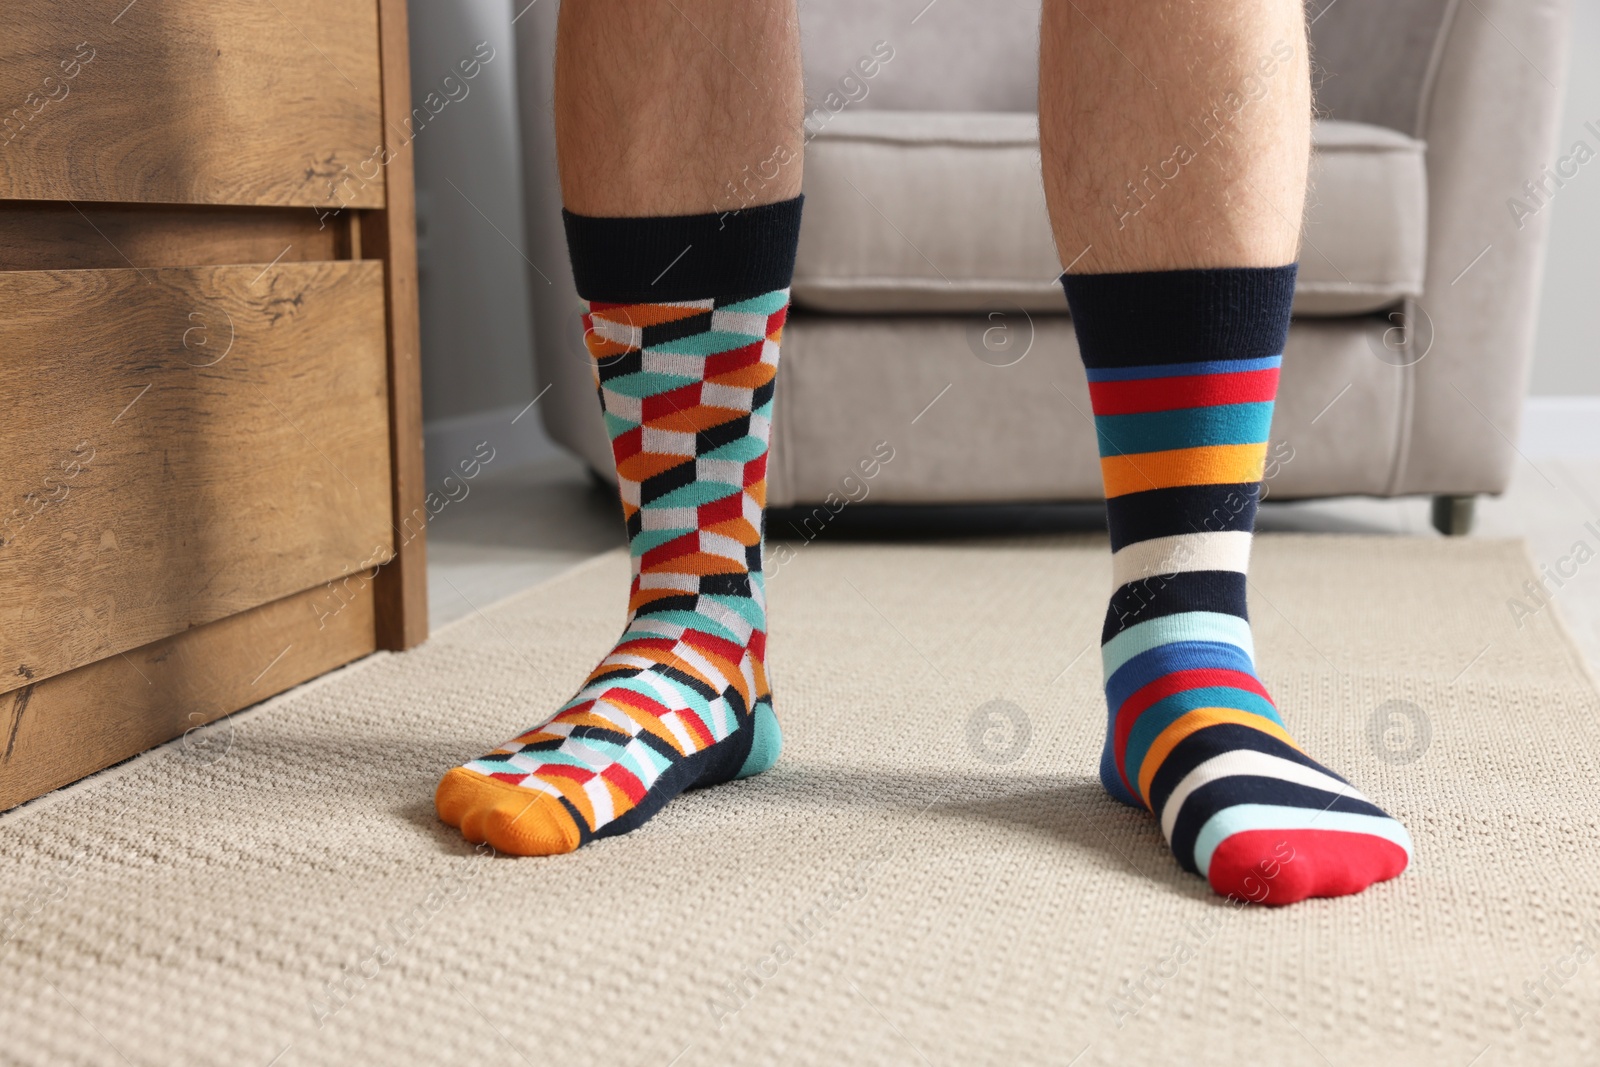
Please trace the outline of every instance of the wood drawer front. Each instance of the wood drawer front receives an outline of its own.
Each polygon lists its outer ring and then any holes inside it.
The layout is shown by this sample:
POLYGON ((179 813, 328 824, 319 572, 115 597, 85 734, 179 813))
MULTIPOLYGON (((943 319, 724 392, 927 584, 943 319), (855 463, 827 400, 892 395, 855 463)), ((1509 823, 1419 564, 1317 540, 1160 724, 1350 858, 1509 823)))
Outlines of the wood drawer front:
POLYGON ((382 143, 377 0, 271 0, 265 3, 220 3, 208 0, 80 0, 69 4, 7 4, 0 14, 0 198, 256 205, 379 207, 385 202, 381 167, 367 166, 365 176, 346 181, 382 143))
POLYGON ((236 736, 232 721, 204 731, 198 728, 234 710, 265 699, 375 650, 373 594, 370 587, 358 591, 340 613, 320 620, 313 611, 322 590, 313 589, 14 690, 0 695, 0 811, 104 768, 163 742, 182 736, 176 756, 210 764, 228 758, 236 736))
MULTIPOLYGON (((393 555, 383 264, 371 260, 157 269, 0 272, 0 391, 8 408, 0 444, 0 672, 0 693, 369 568, 393 555)), ((329 590, 318 612, 337 612, 349 595, 329 590)))

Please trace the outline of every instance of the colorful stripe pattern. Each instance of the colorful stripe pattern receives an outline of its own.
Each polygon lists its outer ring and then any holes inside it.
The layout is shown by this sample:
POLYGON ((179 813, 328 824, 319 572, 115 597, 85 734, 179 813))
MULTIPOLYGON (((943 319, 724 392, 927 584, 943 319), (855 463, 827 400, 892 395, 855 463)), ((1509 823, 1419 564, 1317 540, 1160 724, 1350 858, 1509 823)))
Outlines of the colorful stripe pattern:
POLYGON ((1068 277, 1067 288, 1087 370, 1100 452, 1113 554, 1114 588, 1102 633, 1102 657, 1109 716, 1100 777, 1112 797, 1153 811, 1180 865, 1205 877, 1220 893, 1270 904, 1349 893, 1401 873, 1412 849, 1405 829, 1342 779, 1308 757, 1291 737, 1274 702, 1258 678, 1247 611, 1247 566, 1294 279, 1292 268, 1068 277))
POLYGON ((590 840, 634 829, 680 791, 752 774, 770 767, 782 745, 764 669, 766 618, 761 553, 770 417, 788 289, 735 300, 710 299, 622 304, 592 302, 583 322, 616 466, 633 565, 629 619, 621 639, 572 699, 549 720, 447 775, 438 793, 440 814, 474 840, 488 839, 504 852, 567 852, 590 840))

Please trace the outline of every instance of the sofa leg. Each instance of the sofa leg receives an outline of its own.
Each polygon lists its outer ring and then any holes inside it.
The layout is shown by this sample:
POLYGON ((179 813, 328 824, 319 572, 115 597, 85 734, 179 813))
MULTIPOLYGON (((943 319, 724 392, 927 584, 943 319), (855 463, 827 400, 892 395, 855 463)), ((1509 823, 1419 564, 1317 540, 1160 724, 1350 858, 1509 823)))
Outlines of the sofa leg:
POLYGON ((1432 526, 1445 536, 1464 536, 1470 533, 1474 518, 1476 497, 1471 495, 1460 496, 1454 495, 1440 495, 1432 497, 1432 526))

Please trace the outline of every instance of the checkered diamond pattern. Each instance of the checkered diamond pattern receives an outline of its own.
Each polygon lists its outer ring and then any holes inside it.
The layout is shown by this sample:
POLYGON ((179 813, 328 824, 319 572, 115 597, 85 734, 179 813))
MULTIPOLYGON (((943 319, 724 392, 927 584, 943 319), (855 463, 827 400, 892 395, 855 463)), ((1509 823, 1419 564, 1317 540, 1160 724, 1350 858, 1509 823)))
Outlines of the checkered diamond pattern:
MULTIPOLYGON (((550 719, 465 767, 470 771, 559 799, 585 839, 637 810, 662 778, 750 724, 757 704, 771 701, 764 668, 766 617, 760 555, 773 392, 788 289, 731 301, 709 299, 653 304, 590 303, 584 331, 613 451, 633 564, 628 623, 620 640, 572 699, 550 719)), ((676 776, 672 793, 693 783, 676 776)))

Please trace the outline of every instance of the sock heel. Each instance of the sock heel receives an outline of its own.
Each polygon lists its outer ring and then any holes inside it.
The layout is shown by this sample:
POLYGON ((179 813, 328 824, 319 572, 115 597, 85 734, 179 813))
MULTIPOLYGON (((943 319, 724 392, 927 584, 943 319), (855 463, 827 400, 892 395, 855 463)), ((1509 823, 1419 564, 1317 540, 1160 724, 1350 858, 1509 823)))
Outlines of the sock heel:
POLYGON ((1108 721, 1107 736, 1103 748, 1100 766, 1100 776, 1103 787, 1111 798, 1131 807, 1142 809, 1145 807, 1125 786, 1115 764, 1113 751, 1112 728, 1108 721))
POLYGON ((750 777, 770 769, 776 762, 782 750, 782 733, 769 696, 756 701, 751 726, 754 732, 750 751, 735 778, 740 779, 750 777))

